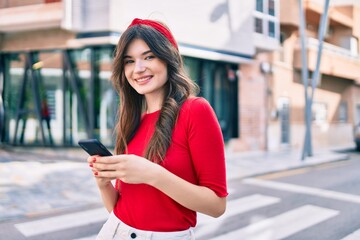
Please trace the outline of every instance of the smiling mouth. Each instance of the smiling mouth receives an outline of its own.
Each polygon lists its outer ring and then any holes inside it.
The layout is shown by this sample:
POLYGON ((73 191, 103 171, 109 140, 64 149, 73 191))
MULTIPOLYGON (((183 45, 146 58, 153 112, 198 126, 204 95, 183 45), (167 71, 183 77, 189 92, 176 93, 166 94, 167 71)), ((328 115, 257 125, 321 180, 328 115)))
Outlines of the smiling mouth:
POLYGON ((149 76, 148 76, 136 79, 134 80, 139 84, 144 84, 150 81, 153 76, 151 75, 149 76))

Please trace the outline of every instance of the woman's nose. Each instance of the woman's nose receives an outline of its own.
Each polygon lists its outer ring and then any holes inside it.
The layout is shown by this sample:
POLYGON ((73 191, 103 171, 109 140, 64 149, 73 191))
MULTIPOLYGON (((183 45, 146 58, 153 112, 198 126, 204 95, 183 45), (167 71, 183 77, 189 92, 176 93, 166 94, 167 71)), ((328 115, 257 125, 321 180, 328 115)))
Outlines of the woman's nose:
POLYGON ((135 64, 134 72, 141 72, 145 71, 146 67, 144 62, 141 60, 137 60, 136 59, 135 64))

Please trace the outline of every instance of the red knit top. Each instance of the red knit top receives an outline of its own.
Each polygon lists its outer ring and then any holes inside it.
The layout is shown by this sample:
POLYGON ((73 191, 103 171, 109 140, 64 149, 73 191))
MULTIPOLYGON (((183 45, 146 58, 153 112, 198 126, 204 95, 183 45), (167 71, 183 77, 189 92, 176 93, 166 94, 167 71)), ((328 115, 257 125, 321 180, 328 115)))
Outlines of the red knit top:
MULTIPOLYGON (((171 144, 161 165, 169 171, 193 184, 207 187, 214 191, 218 196, 223 197, 227 196, 226 175, 225 168, 224 145, 221 130, 215 114, 209 103, 203 98, 191 98, 186 101, 181 108, 177 122, 173 132, 171 144)), ((165 232, 185 230, 196 225, 196 212, 186 208, 176 202, 162 192, 151 186, 144 184, 127 184, 120 181, 120 193, 117 204, 114 209, 114 213, 120 220, 129 225, 138 229, 153 231, 165 231, 165 232)), ((144 156, 145 148, 154 132, 156 122, 160 114, 160 110, 143 116, 139 127, 135 135, 128 145, 128 150, 130 154, 134 154, 140 156, 144 156)))

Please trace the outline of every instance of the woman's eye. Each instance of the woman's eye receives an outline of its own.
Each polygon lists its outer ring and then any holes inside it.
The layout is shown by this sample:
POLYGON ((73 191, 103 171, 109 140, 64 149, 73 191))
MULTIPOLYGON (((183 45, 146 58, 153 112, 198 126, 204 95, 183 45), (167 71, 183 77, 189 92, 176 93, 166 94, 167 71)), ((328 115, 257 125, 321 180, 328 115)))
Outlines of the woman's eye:
POLYGON ((129 64, 134 62, 135 61, 128 59, 130 60, 126 60, 125 59, 124 64, 129 64))
POLYGON ((148 56, 144 59, 149 60, 156 58, 154 57, 156 56, 151 55, 148 56))

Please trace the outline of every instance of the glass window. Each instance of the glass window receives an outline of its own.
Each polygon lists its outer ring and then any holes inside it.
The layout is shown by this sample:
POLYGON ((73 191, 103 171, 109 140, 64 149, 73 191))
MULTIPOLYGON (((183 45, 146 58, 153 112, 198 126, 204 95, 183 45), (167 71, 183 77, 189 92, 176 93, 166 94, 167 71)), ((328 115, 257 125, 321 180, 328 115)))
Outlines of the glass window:
POLYGON ((223 134, 225 140, 238 136, 238 126, 237 113, 238 109, 237 102, 237 78, 232 74, 227 74, 235 72, 231 69, 236 69, 236 66, 227 65, 219 62, 203 60, 196 58, 184 57, 185 68, 188 75, 194 80, 198 79, 197 82, 201 90, 200 95, 208 100, 214 109, 219 121, 223 134))
POLYGON ((326 123, 327 119, 327 106, 325 103, 315 102, 314 102, 312 106, 312 113, 313 123, 314 121, 317 125, 321 125, 326 123))
POLYGON ((210 103, 213 103, 215 98, 214 89, 213 84, 214 86, 214 77, 216 65, 216 62, 210 61, 204 61, 202 69, 202 77, 201 91, 201 95, 210 101, 210 103))
POLYGON ((268 35, 269 37, 273 37, 274 39, 275 35, 275 22, 271 21, 269 21, 268 24, 268 35))
POLYGON ((347 122, 348 120, 348 113, 347 102, 341 102, 339 108, 339 122, 347 122))
POLYGON ((278 100, 278 104, 277 102, 279 112, 279 116, 281 131, 281 143, 284 144, 289 144, 290 142, 290 102, 289 98, 285 97, 280 97, 278 100))
POLYGON ((285 32, 281 32, 280 35, 280 43, 283 44, 286 38, 286 33, 285 32))
POLYGON ((99 58, 98 60, 99 66, 99 71, 100 91, 99 93, 100 97, 95 99, 99 101, 99 109, 97 117, 97 121, 98 123, 95 127, 95 133, 99 132, 99 139, 106 145, 112 146, 114 142, 114 136, 113 131, 115 124, 117 114, 117 110, 119 105, 119 99, 118 95, 115 90, 112 86, 111 78, 112 66, 112 60, 113 48, 111 47, 109 48, 102 48, 97 50, 99 58))
POLYGON ((272 16, 275 16, 275 4, 274 0, 269 0, 268 3, 268 14, 272 16))
MULTIPOLYGON (((3 102, 5 110, 5 121, 4 126, 5 130, 4 137, 4 141, 13 143, 14 139, 14 136, 16 120, 16 114, 19 103, 19 97, 21 90, 21 86, 24 78, 25 58, 25 54, 8 54, 4 56, 5 63, 4 76, 4 91, 3 102)), ((19 125, 25 125, 25 120, 19 120, 19 125)))
POLYGON ((357 38, 352 36, 350 39, 350 47, 351 55, 354 56, 358 56, 359 49, 358 44, 359 46, 358 42, 359 42, 357 38))
POLYGON ((255 18, 255 32, 259 33, 263 33, 263 20, 259 18, 255 18))
POLYGON ((113 47, 103 48, 90 48, 80 49, 72 51, 70 55, 71 59, 73 76, 70 76, 69 81, 79 81, 79 90, 78 94, 70 85, 67 96, 66 101, 68 109, 71 109, 71 116, 67 121, 66 128, 67 138, 70 138, 69 142, 75 143, 80 139, 91 137, 89 134, 93 137, 98 138, 106 145, 110 146, 114 144, 113 130, 115 125, 117 110, 119 103, 119 98, 112 86, 111 77, 113 47))
POLYGON ((224 108, 223 104, 225 103, 224 99, 226 95, 225 93, 225 89, 228 85, 224 84, 226 80, 225 70, 224 66, 220 65, 218 65, 214 73, 215 73, 214 78, 214 101, 213 103, 215 112, 217 113, 218 118, 219 118, 222 129, 226 127, 226 121, 224 121, 226 108, 224 108))
MULTIPOLYGON (((66 116, 65 126, 66 136, 66 142, 70 143, 75 142, 81 139, 88 138, 89 122, 89 117, 87 116, 93 96, 90 78, 91 74, 90 55, 91 48, 87 48, 83 49, 78 49, 70 51, 69 54, 68 63, 71 67, 67 69, 68 78, 67 80, 68 88, 65 93, 65 99, 66 109, 70 111, 66 116)), ((97 85, 95 89, 99 89, 97 85)))
POLYGON ((10 143, 36 145, 42 144, 59 145, 75 145, 79 139, 87 138, 92 136, 98 138, 106 145, 113 145, 114 139, 113 132, 119 100, 110 80, 112 64, 113 47, 104 47, 102 48, 89 48, 66 51, 52 51, 11 54, 4 54, 5 65, 4 72, 4 89, 3 100, 5 110, 4 141, 10 143))
POLYGON ((197 83, 201 82, 200 77, 201 69, 200 65, 201 63, 198 59, 187 57, 183 57, 184 65, 185 70, 191 79, 197 83))
POLYGON ((5 55, 6 64, 5 73, 5 77, 4 102, 6 110, 6 119, 5 126, 6 130, 5 137, 5 142, 25 144, 57 144, 62 142, 61 119, 62 121, 59 107, 62 101, 61 90, 61 54, 57 52, 48 52, 44 53, 31 53, 9 54, 5 55))
POLYGON ((261 12, 263 12, 263 0, 256 0, 256 11, 261 12))
POLYGON ((63 102, 62 87, 62 56, 61 52, 52 52, 39 52, 39 62, 33 65, 39 64, 41 75, 40 94, 42 111, 43 115, 43 127, 45 134, 45 138, 52 144, 58 145, 62 144, 63 138, 63 133, 62 129, 63 123, 62 113, 63 111, 62 106, 63 102))

